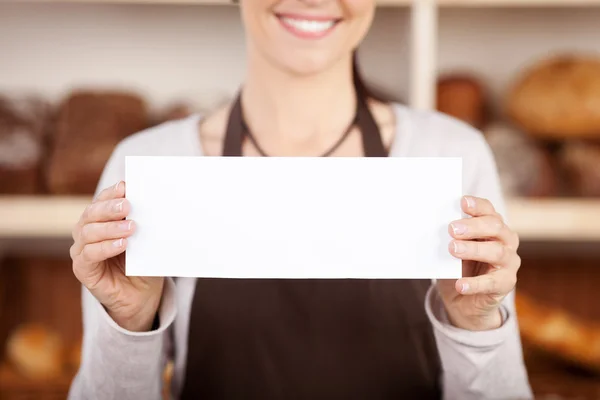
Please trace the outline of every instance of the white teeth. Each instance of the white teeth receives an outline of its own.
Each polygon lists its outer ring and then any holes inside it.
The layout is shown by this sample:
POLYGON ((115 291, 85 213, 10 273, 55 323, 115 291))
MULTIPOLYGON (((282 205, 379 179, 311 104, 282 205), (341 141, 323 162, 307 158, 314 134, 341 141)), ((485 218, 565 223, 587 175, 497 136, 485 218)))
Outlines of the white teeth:
POLYGON ((318 33, 323 32, 329 29, 334 25, 334 21, 326 21, 304 20, 295 19, 284 17, 282 17, 283 22, 299 30, 309 33, 318 33))

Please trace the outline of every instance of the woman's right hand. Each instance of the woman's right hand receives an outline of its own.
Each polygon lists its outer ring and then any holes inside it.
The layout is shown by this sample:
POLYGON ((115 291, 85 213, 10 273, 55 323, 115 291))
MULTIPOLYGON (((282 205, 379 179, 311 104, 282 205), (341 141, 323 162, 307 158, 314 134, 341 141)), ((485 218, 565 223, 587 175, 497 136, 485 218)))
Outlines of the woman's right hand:
POLYGON ((127 238, 131 236, 135 229, 135 222, 126 219, 131 207, 125 197, 125 183, 121 181, 111 187, 104 189, 85 210, 73 230, 74 243, 71 248, 70 253, 73 263, 73 271, 76 277, 95 297, 105 308, 110 316, 119 326, 130 331, 142 332, 150 330, 160 303, 165 279, 161 277, 130 277, 125 275, 125 251, 127 244, 127 238))

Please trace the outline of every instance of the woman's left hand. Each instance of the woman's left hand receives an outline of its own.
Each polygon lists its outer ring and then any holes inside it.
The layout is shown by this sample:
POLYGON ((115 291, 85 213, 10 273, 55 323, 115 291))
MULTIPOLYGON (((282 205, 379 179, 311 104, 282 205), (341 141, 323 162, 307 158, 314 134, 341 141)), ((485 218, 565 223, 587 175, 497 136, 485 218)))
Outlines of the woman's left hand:
POLYGON ((438 280, 438 289, 444 304, 451 323, 457 327, 469 330, 486 330, 498 328, 502 325, 502 316, 500 312, 501 301, 514 289, 517 279, 517 272, 522 262, 517 252, 519 241, 518 235, 507 226, 489 200, 466 195, 461 202, 461 207, 465 213, 473 217, 454 221, 449 226, 449 231, 453 239, 449 245, 449 250, 452 255, 462 260, 463 278, 456 280, 438 280))

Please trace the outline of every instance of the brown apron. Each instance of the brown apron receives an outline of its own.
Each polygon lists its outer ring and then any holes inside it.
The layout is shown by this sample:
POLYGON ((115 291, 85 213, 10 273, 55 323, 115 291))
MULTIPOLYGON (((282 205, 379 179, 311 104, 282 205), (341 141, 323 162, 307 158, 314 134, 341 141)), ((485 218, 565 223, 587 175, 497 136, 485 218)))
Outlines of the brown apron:
MULTIPOLYGON (((440 363, 432 328, 424 310, 425 293, 430 285, 430 280, 353 280, 197 279, 191 311, 186 372, 181 398, 206 400, 221 399, 374 399, 440 399, 440 363)), ((359 96, 356 122, 361 131, 365 157, 386 157, 387 153, 377 126, 363 97, 359 96)), ((239 96, 231 112, 225 139, 223 156, 241 156, 245 133, 239 96)))

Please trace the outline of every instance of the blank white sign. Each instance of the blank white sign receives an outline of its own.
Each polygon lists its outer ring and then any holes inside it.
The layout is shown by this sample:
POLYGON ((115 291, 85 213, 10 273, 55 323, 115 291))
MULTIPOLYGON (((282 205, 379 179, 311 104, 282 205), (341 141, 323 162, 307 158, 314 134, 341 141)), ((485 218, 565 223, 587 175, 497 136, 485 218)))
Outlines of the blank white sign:
POLYGON ((133 276, 162 276, 226 278, 264 278, 449 279, 461 277, 461 262, 448 253, 448 223, 461 218, 460 199, 462 192, 462 162, 460 158, 390 158, 201 157, 126 157, 127 198, 133 207, 129 217, 137 223, 137 230, 129 241, 126 256, 126 274, 133 276))

